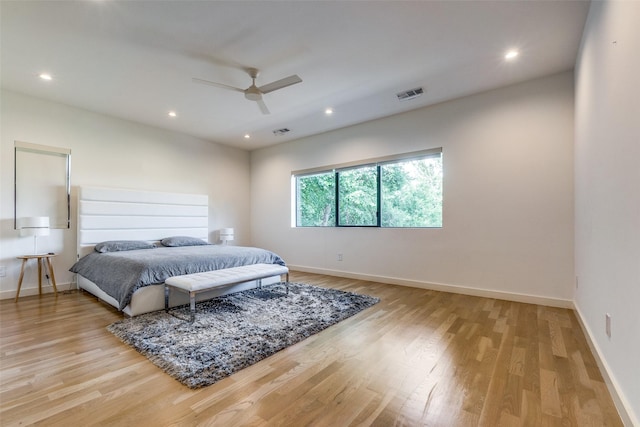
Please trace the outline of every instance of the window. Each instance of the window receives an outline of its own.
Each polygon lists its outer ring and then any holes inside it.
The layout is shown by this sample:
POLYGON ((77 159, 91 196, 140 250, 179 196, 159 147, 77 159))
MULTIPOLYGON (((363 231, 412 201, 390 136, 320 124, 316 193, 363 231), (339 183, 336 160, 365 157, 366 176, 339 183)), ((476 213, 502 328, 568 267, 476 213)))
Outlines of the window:
POLYGON ((442 181, 443 173, 441 149, 437 149, 348 165, 337 166, 320 170, 293 173, 295 213, 295 227, 346 227, 350 226, 367 227, 442 227, 442 181))
POLYGON ((378 226, 378 214, 379 210, 378 195, 378 170, 377 166, 368 165, 336 171, 338 199, 338 226, 378 226))
POLYGON ((335 184, 334 171, 296 177, 296 226, 306 227, 317 226, 335 226, 335 184))

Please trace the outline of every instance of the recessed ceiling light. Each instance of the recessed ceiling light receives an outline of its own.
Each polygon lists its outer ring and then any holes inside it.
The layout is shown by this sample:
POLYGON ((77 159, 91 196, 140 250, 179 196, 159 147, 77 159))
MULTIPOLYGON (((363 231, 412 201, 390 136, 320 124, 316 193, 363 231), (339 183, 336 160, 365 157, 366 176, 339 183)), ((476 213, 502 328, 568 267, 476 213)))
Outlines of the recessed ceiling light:
POLYGON ((328 115, 332 115, 334 111, 333 110, 332 108, 326 108, 325 110, 325 114, 328 115))
POLYGON ((176 117, 177 115, 178 114, 174 111, 169 111, 168 114, 170 117, 176 117))
POLYGON ((246 139, 250 139, 250 134, 245 134, 244 137, 246 139))
POLYGON ((516 58, 519 54, 520 53, 516 50, 509 50, 505 55, 505 59, 508 60, 512 60, 516 58))
POLYGON ((50 74, 46 73, 42 73, 38 75, 41 79, 49 81, 52 80, 52 76, 50 74))

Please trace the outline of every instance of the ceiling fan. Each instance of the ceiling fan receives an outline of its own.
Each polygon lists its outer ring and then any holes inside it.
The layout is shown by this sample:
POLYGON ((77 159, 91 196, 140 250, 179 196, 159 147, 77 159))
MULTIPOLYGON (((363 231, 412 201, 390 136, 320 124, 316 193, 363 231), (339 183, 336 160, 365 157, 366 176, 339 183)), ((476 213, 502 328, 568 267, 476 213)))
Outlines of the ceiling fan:
POLYGON ((239 88, 220 83, 205 80, 197 78, 192 78, 193 82, 219 87, 225 89, 236 91, 244 93, 245 98, 252 101, 256 101, 260 109, 263 114, 270 114, 268 109, 262 98, 262 95, 268 93, 302 82, 302 80, 299 76, 295 74, 262 86, 257 87, 255 81, 259 73, 259 70, 255 68, 247 68, 246 71, 252 79, 252 85, 245 89, 239 88))

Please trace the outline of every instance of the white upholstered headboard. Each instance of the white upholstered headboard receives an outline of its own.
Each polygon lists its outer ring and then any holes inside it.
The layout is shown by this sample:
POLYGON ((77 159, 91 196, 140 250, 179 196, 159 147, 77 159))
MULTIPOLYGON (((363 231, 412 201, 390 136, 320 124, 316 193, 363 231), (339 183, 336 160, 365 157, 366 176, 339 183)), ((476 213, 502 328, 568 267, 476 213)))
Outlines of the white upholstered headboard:
POLYGON ((166 237, 179 235, 196 237, 208 240, 208 195, 156 192, 96 187, 80 187, 78 194, 77 236, 78 240, 77 249, 78 258, 90 252, 97 243, 109 240, 137 240, 158 241, 166 237))

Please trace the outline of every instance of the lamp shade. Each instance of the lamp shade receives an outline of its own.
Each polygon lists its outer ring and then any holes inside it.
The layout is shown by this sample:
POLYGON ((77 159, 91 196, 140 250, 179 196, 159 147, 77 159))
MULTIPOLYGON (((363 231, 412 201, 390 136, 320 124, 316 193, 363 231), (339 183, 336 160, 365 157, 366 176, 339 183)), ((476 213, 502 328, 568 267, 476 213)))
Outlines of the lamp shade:
POLYGON ((17 226, 20 231, 20 236, 24 237, 29 236, 45 236, 49 235, 49 217, 26 217, 18 219, 17 226))
POLYGON ((224 228, 220 230, 220 240, 224 242, 230 241, 234 240, 234 229, 232 228, 224 228))

